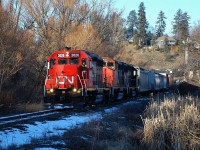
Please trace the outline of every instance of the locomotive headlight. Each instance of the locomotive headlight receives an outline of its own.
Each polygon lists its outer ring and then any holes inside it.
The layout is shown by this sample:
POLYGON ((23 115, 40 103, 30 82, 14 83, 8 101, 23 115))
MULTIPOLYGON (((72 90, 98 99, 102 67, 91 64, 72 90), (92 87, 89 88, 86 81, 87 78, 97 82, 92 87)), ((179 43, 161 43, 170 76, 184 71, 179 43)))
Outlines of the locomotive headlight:
POLYGON ((77 92, 77 89, 75 88, 74 87, 73 92, 77 92))
POLYGON ((52 89, 50 89, 50 92, 53 93, 55 91, 52 89))

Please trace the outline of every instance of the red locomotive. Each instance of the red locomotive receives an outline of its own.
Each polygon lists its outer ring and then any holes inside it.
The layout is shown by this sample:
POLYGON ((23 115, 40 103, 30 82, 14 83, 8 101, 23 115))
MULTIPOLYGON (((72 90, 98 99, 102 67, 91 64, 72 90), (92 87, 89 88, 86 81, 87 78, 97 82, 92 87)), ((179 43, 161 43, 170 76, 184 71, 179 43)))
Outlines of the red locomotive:
POLYGON ((134 96, 132 92, 136 90, 137 85, 136 84, 137 76, 136 72, 137 70, 131 65, 123 63, 107 57, 103 57, 104 62, 103 73, 105 87, 109 87, 110 92, 114 99, 118 99, 119 93, 121 92, 123 93, 122 97, 126 99, 126 98, 134 96))
POLYGON ((147 92, 155 90, 160 90, 161 88, 156 89, 156 86, 166 88, 168 83, 163 79, 163 83, 161 83, 157 76, 162 76, 151 71, 141 69, 125 63, 106 57, 102 58, 95 54, 87 51, 81 50, 70 50, 66 49, 64 50, 58 50, 53 53, 48 59, 47 66, 47 76, 45 82, 44 90, 45 102, 49 102, 52 103, 56 102, 61 103, 73 102, 80 98, 86 104, 93 104, 96 100, 98 95, 101 94, 102 96, 101 102, 106 102, 110 100, 110 99, 115 100, 119 99, 120 97, 125 99, 133 96, 133 92, 147 92), (165 84, 165 86, 161 86, 158 84, 165 84))
POLYGON ((102 76, 103 64, 103 60, 97 55, 86 51, 80 50, 57 50, 48 58, 47 69, 47 76, 45 82, 45 99, 46 101, 50 100, 51 103, 51 98, 55 99, 57 101, 63 100, 63 98, 66 102, 66 99, 70 100, 75 97, 80 97, 80 96, 84 97, 88 96, 92 98, 96 92, 97 88, 103 88, 102 76))

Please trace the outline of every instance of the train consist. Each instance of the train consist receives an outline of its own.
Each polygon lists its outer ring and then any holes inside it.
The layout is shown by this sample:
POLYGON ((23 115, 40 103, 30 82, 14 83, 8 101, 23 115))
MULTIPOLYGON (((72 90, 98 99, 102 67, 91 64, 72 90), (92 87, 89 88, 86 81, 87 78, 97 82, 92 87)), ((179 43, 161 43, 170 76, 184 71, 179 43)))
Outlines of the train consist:
POLYGON ((78 99, 87 104, 93 104, 99 97, 101 94, 101 101, 105 102, 117 100, 121 98, 125 99, 130 98, 136 95, 146 93, 154 92, 167 89, 169 85, 169 80, 167 74, 163 75, 153 71, 147 70, 106 57, 101 58, 101 57, 93 53, 87 51, 81 50, 70 50, 66 49, 64 50, 58 50, 53 53, 48 59, 47 64, 47 75, 45 81, 44 90, 44 94, 45 102, 56 103, 69 103, 74 102, 78 99))

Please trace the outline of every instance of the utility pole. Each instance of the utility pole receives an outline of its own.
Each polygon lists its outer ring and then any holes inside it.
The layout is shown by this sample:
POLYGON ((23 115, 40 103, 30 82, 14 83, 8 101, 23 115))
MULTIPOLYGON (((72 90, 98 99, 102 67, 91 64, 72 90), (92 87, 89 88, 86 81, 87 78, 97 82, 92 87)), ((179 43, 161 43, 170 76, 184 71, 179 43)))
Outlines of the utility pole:
POLYGON ((189 38, 187 38, 186 43, 184 40, 183 42, 185 46, 185 64, 187 65, 188 64, 189 50, 189 38))
POLYGON ((185 63, 187 66, 188 62, 188 46, 186 44, 185 53, 185 63))
POLYGON ((183 41, 183 43, 185 47, 185 64, 187 69, 185 69, 184 73, 185 71, 184 75, 184 79, 186 82, 189 76, 188 75, 188 69, 187 71, 188 67, 188 63, 189 53, 189 39, 188 37, 186 41, 183 41))

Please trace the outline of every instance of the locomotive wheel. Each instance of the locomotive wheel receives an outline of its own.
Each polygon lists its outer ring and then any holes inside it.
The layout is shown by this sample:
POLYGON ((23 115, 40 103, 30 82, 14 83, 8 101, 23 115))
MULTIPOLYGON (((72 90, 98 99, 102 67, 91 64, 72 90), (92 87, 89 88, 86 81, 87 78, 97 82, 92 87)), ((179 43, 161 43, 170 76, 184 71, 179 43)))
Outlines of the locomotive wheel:
POLYGON ((114 89, 114 100, 115 102, 118 98, 118 93, 119 95, 118 89, 114 89))
POLYGON ((88 91, 88 96, 86 98, 86 105, 92 106, 96 100, 97 91, 88 91))
POLYGON ((123 99, 127 99, 128 98, 127 89, 125 87, 123 90, 123 99))
POLYGON ((128 92, 129 98, 130 98, 134 97, 131 95, 133 94, 132 89, 129 89, 129 94, 128 92))

